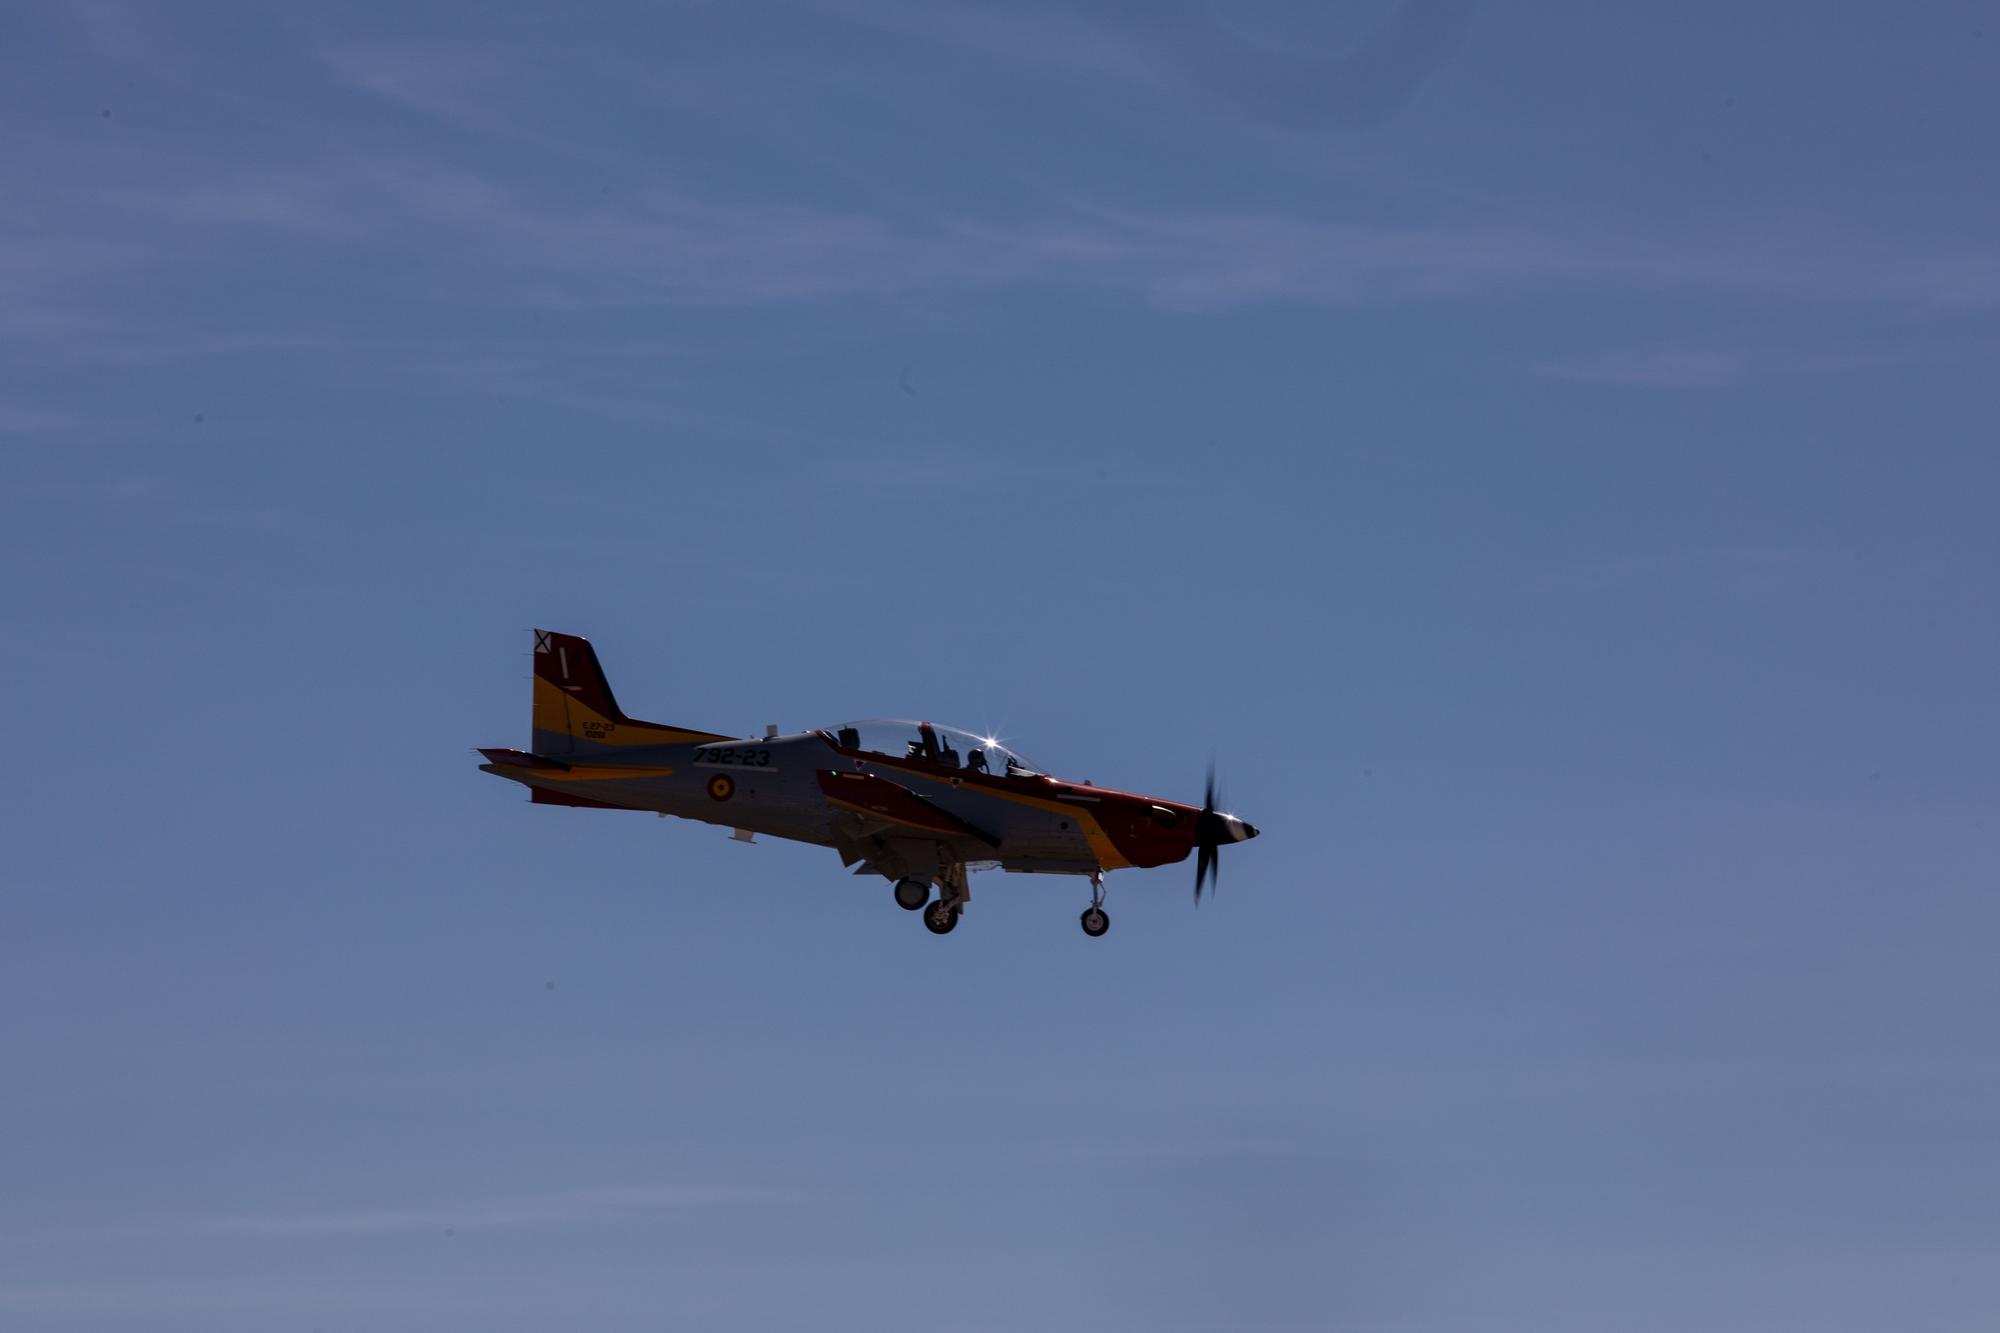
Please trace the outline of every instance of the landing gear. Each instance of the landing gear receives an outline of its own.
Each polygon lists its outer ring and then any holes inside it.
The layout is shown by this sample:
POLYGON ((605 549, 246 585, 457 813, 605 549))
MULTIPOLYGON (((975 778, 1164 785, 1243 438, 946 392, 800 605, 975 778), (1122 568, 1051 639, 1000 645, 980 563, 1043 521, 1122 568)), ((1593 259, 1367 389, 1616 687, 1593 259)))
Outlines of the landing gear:
POLYGON ((1109 914, 1103 909, 1104 895, 1102 872, 1091 874, 1092 896, 1091 903, 1081 915, 1080 922, 1084 933, 1091 938, 1101 937, 1109 930, 1109 914))
POLYGON ((884 870, 885 877, 893 875, 893 897, 900 907, 920 914, 926 928, 935 935, 948 934, 955 928, 971 896, 966 868, 962 863, 949 861, 939 854, 935 876, 926 877, 924 866, 902 856, 884 870), (936 898, 931 897, 933 883, 939 889, 936 898))

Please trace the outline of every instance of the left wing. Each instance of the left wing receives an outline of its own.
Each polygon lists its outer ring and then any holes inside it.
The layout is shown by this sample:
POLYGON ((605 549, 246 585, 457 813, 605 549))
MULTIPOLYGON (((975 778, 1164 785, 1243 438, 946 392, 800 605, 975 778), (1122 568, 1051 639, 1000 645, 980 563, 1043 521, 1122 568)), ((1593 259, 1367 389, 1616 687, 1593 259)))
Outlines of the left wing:
POLYGON ((870 773, 822 770, 816 776, 824 796, 837 807, 930 837, 942 839, 970 838, 990 848, 998 848, 999 838, 894 782, 870 773))

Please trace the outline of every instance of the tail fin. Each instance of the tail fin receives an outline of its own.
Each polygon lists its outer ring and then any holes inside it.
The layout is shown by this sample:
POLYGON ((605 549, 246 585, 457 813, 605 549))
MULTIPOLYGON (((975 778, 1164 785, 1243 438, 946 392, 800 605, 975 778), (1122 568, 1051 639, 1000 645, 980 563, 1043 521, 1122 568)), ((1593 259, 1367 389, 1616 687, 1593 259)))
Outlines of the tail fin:
POLYGON ((627 717, 618 707, 594 650, 585 638, 550 631, 535 630, 531 748, 536 755, 565 759, 581 754, 597 754, 631 747, 703 742, 728 738, 717 734, 640 721, 627 717))

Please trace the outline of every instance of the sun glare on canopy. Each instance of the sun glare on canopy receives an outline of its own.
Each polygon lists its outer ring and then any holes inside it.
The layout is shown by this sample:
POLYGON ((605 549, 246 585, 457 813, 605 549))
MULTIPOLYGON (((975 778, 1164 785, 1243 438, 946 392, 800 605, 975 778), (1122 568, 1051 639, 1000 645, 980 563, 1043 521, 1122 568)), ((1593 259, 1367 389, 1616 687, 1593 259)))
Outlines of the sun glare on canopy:
POLYGON ((939 724, 904 720, 870 719, 824 729, 822 734, 841 747, 897 758, 925 758, 952 767, 963 767, 969 771, 1022 776, 1041 774, 1041 770, 995 738, 939 724))

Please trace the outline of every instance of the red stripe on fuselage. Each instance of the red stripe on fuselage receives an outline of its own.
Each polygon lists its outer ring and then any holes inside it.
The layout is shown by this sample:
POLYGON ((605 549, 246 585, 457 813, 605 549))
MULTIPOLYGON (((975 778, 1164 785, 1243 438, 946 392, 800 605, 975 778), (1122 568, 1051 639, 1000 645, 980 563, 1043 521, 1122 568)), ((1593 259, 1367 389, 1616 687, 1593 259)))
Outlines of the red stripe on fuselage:
POLYGON ((1169 800, 1076 783, 1062 782, 1048 776, 1016 777, 967 770, 920 758, 898 757, 832 745, 842 757, 935 780, 974 787, 1004 799, 1026 798, 1031 802, 1055 802, 1074 810, 1080 818, 1093 819, 1124 858, 1139 868, 1182 861, 1194 847, 1196 819, 1200 808, 1169 800), (1154 808, 1171 812, 1176 823, 1163 827, 1154 814, 1154 808))

